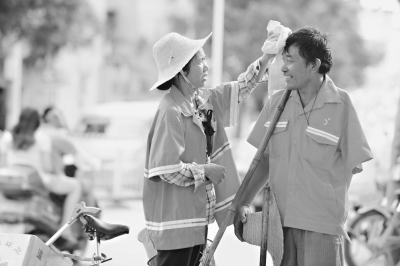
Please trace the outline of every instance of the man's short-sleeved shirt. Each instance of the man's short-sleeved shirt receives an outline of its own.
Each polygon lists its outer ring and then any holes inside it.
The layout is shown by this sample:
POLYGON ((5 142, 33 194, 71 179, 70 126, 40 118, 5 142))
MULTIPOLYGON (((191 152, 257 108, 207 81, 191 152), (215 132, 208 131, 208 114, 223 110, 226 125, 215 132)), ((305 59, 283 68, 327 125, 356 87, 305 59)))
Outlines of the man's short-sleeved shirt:
MULTIPOLYGON (((373 158, 354 107, 348 94, 343 90, 336 87, 330 78, 327 76, 316 98, 303 109, 297 91, 292 91, 289 99, 283 111, 269 142, 265 153, 269 155, 269 183, 276 196, 278 206, 284 226, 334 235, 341 235, 348 237, 344 230, 344 225, 347 215, 347 193, 353 174, 363 171, 360 164, 373 158)), ((249 143, 258 148, 269 125, 274 111, 279 103, 283 90, 272 96, 266 103, 248 139, 249 143)))

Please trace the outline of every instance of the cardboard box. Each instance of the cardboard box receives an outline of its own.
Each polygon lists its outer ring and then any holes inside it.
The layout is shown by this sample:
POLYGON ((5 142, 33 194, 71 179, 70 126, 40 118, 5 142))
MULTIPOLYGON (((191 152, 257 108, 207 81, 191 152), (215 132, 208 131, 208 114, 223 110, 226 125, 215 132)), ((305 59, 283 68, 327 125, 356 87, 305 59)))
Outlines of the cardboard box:
POLYGON ((53 246, 50 247, 46 246, 44 242, 34 235, 22 234, 6 234, 0 233, 0 266, 68 266, 72 266, 71 260, 63 257, 59 251, 53 246))

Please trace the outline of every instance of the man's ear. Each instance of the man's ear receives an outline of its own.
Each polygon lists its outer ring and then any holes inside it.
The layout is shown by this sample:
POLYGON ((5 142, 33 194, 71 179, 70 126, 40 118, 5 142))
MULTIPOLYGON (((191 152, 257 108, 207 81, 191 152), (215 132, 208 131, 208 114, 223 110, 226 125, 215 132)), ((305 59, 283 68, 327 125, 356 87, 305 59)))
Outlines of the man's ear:
POLYGON ((311 72, 315 73, 318 72, 319 68, 321 65, 321 60, 318 58, 316 58, 314 62, 310 64, 312 64, 311 72))

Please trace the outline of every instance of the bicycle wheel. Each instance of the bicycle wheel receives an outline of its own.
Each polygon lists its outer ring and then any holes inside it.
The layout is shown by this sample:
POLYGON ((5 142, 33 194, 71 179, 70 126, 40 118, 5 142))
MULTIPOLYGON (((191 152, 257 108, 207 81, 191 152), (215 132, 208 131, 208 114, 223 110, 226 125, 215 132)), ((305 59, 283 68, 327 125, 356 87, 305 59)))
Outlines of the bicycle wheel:
MULTIPOLYGON (((352 241, 351 243, 347 241, 345 243, 344 250, 346 262, 349 266, 390 265, 395 265, 398 259, 398 254, 400 251, 399 247, 390 246, 386 245, 380 249, 373 245, 371 245, 371 240, 380 236, 386 227, 387 220, 385 216, 376 211, 369 211, 358 216, 350 225, 349 235, 352 241)), ((395 230, 394 234, 399 234, 395 230)))

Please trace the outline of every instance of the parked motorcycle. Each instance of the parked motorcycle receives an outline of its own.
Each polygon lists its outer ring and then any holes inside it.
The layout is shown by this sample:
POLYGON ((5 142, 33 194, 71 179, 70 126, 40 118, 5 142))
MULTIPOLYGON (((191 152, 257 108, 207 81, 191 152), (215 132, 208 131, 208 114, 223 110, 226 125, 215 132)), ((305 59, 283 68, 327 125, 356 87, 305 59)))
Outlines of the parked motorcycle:
POLYGON ((400 266, 400 190, 395 190, 395 201, 389 206, 382 204, 364 207, 359 208, 355 216, 349 224, 348 228, 348 232, 351 242, 346 241, 344 248, 346 261, 349 266, 370 265, 400 266))
MULTIPOLYGON (((37 235, 42 241, 46 242, 54 233, 58 231, 61 220, 63 202, 66 197, 53 194, 48 191, 43 184, 39 175, 36 170, 29 166, 21 165, 15 165, 4 168, 0 168, 0 232, 9 233, 19 233, 37 235)), ((87 239, 78 224, 73 224, 72 229, 78 237, 78 242, 72 242, 61 236, 54 244, 58 249, 73 252, 78 250, 83 252, 87 243, 87 239)))

